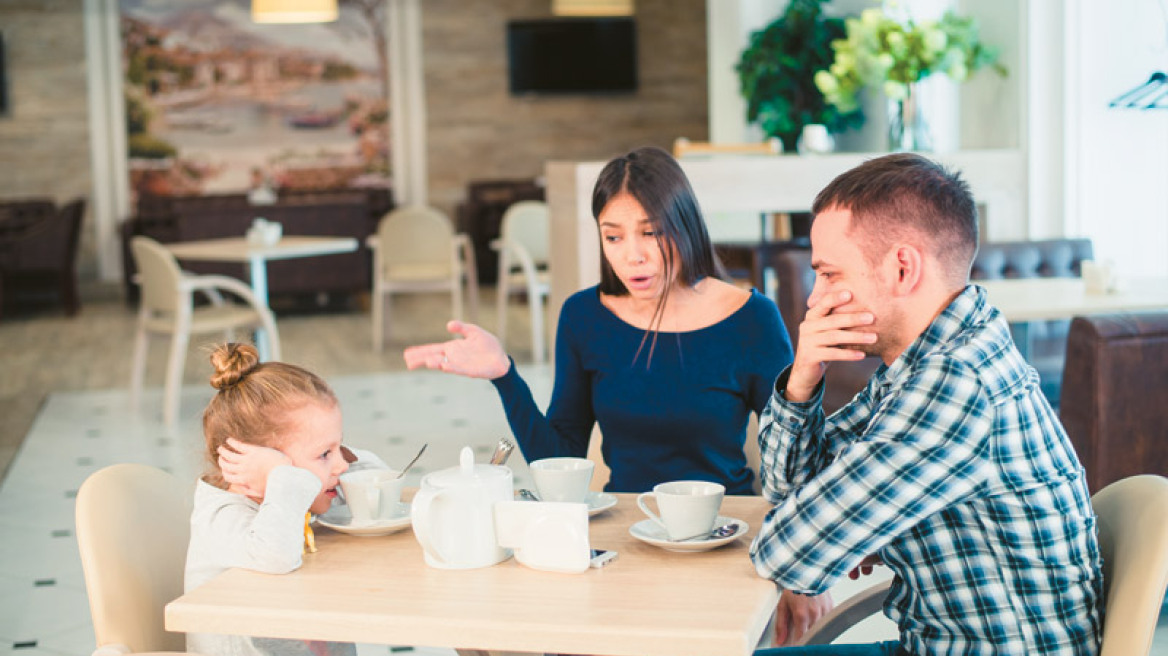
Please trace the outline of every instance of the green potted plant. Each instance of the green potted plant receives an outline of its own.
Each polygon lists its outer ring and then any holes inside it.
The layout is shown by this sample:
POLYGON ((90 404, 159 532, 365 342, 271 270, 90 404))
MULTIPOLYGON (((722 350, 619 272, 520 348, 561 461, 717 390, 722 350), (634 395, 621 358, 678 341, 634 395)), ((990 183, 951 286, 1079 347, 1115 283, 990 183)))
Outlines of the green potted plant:
POLYGON ((826 0, 791 0, 784 14, 762 30, 752 34, 749 45, 742 53, 736 68, 739 75, 741 92, 747 101, 747 119, 756 122, 768 136, 780 138, 786 151, 795 151, 803 126, 809 124, 824 124, 833 134, 862 124, 864 119, 859 107, 842 109, 827 103, 815 83, 815 72, 829 67, 833 60, 832 41, 846 37, 844 20, 822 16, 822 6, 826 0))

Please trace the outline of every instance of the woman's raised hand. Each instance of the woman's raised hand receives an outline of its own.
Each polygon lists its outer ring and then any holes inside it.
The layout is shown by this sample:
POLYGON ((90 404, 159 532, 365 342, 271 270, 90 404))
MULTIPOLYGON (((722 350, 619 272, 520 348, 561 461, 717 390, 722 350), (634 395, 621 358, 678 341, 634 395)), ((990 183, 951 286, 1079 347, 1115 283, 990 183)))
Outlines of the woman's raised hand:
POLYGON ((460 337, 449 341, 409 347, 402 353, 409 370, 425 367, 475 378, 494 379, 505 375, 510 367, 510 361, 498 340, 494 335, 476 325, 455 320, 447 323, 447 330, 460 337))

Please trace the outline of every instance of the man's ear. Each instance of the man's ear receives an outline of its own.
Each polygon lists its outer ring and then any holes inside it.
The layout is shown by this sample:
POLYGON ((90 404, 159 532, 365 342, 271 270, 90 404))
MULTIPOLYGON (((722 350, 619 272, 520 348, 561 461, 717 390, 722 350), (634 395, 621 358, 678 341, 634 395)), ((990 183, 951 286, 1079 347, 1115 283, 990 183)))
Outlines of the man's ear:
POLYGON ((895 295, 902 296, 910 294, 920 286, 923 276, 924 257, 919 248, 908 244, 901 244, 892 249, 892 253, 894 272, 893 287, 895 295))

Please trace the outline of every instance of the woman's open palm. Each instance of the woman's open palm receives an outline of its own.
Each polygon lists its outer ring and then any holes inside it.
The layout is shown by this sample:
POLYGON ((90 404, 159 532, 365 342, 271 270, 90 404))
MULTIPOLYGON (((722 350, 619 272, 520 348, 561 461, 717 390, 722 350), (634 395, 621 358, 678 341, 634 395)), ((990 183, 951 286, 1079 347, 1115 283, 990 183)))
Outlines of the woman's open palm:
POLYGON ((447 330, 460 337, 449 341, 409 347, 402 353, 409 370, 425 367, 476 378, 492 379, 504 376, 510 367, 510 362, 499 341, 493 334, 476 325, 455 320, 447 323, 447 330))

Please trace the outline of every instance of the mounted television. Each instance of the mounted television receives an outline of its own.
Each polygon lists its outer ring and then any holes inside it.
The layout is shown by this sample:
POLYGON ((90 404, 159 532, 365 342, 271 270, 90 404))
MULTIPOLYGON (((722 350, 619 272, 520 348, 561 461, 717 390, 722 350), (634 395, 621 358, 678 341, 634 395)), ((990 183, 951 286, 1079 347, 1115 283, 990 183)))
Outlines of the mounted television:
POLYGON ((510 92, 515 95, 532 94, 615 94, 636 92, 638 82, 635 21, 628 17, 607 17, 603 18, 568 18, 513 20, 507 23, 510 92))

